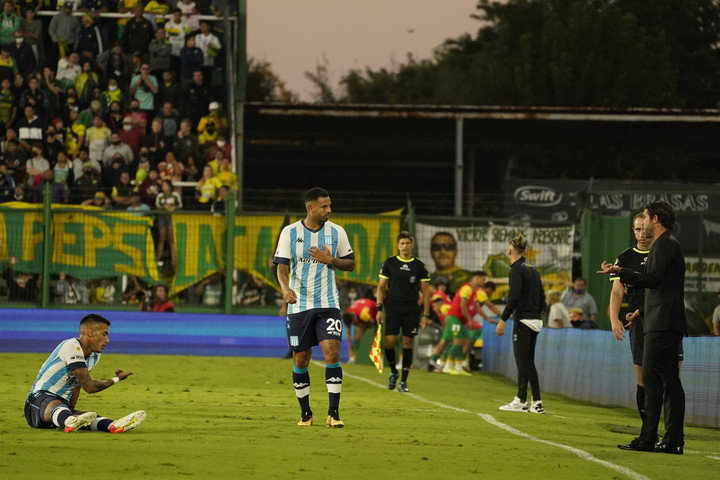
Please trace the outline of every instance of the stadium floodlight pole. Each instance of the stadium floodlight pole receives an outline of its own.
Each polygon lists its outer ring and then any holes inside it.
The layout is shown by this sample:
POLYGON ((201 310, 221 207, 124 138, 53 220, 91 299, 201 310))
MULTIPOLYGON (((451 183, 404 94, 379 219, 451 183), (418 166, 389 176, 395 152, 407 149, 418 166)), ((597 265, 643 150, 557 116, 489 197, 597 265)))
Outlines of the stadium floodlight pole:
POLYGON ((462 216, 462 205, 463 183, 464 166, 463 161, 463 136, 464 120, 462 116, 458 116, 456 119, 456 138, 455 161, 455 197, 454 216, 462 216))
POLYGON ((43 185, 44 193, 44 227, 43 248, 42 283, 41 308, 45 309, 49 307, 50 279, 50 272, 52 248, 51 223, 51 192, 52 182, 46 180, 43 185))

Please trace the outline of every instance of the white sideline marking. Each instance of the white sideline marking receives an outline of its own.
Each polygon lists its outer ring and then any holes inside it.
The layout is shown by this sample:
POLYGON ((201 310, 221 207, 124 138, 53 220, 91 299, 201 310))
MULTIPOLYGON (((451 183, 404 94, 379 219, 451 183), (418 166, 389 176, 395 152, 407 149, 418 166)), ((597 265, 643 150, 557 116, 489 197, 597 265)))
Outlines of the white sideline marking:
MULTIPOLYGON (((542 439, 521 431, 515 428, 498 421, 492 416, 488 414, 474 412, 438 402, 429 400, 412 393, 404 393, 403 395, 411 397, 419 401, 436 406, 440 408, 478 416, 488 423, 497 427, 507 432, 527 439, 533 441, 560 448, 576 455, 582 459, 593 462, 622 474, 634 480, 650 480, 649 478, 630 469, 598 458, 584 451, 577 448, 555 442, 542 439)), ((343 375, 353 379, 362 381, 376 387, 387 390, 387 386, 343 371, 343 375)), ((325 365, 318 362, 313 362, 320 366, 325 365)))

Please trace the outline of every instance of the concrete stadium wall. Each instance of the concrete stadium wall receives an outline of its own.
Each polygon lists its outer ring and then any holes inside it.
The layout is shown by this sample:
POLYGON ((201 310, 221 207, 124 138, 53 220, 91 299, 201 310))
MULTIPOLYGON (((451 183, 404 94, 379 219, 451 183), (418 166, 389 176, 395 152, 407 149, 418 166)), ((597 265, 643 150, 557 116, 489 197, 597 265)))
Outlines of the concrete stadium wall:
MULTIPOLYGON (((539 374, 541 391, 565 395, 571 398, 607 405, 615 405, 635 409, 636 380, 628 340, 616 342, 611 331, 568 329, 543 329, 538 338, 536 349, 536 365, 539 374)), ((681 369, 681 376, 686 395, 686 422, 702 425, 720 426, 720 337, 688 337, 683 341, 684 359, 681 369)), ((501 374, 516 381, 517 373, 512 348, 512 323, 507 324, 506 333, 502 338, 495 335, 493 326, 486 322, 484 336, 483 371, 501 374)))

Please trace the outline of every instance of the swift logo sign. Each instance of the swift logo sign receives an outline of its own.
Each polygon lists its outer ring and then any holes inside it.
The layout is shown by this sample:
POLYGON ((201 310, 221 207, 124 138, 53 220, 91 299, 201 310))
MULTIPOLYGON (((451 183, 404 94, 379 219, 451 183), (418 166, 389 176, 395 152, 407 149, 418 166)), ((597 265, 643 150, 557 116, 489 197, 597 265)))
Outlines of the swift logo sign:
POLYGON ((535 186, 529 185, 527 186, 518 187, 515 191, 513 197, 516 202, 538 207, 549 207, 557 205, 562 201, 563 195, 552 188, 545 186, 535 186))

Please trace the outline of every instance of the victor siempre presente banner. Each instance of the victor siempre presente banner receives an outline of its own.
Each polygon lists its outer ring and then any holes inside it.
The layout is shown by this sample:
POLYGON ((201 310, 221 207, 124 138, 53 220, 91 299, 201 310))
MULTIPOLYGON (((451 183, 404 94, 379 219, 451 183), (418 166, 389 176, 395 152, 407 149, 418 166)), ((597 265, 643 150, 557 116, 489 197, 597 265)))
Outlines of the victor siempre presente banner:
POLYGON ((510 263, 507 253, 509 242, 512 238, 521 233, 526 237, 529 247, 525 257, 539 272, 546 288, 563 288, 571 282, 573 241, 574 227, 571 225, 547 228, 508 226, 499 226, 488 222, 469 225, 441 226, 420 223, 416 224, 417 243, 419 255, 425 262, 433 278, 445 271, 456 271, 463 270, 468 273, 477 270, 484 270, 499 286, 492 298, 499 298, 506 294, 510 263), (434 252, 431 243, 439 243, 446 245, 434 252), (445 248, 455 243, 454 250, 445 248))

